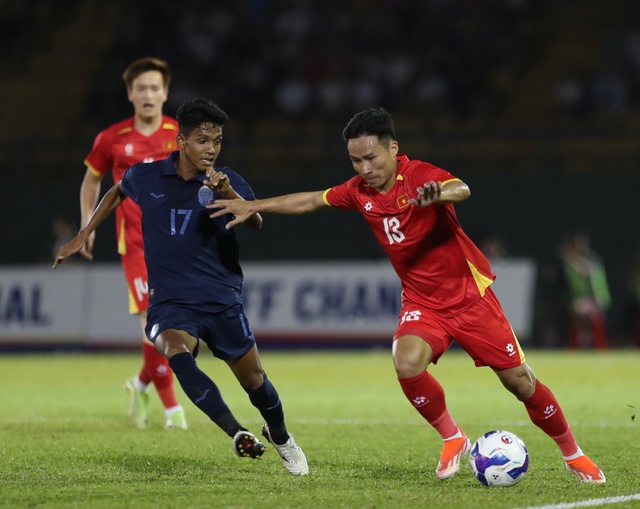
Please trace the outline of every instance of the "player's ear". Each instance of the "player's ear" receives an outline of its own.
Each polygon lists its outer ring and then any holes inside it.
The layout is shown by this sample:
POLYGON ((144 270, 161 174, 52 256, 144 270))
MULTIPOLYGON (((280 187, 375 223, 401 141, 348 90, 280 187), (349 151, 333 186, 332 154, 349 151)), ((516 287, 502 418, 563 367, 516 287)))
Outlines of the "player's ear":
POLYGON ((186 142, 185 138, 182 133, 178 133, 176 136, 176 141, 178 146, 181 150, 183 149, 186 142))
POLYGON ((390 144, 390 150, 393 157, 395 157, 397 154, 399 150, 399 146, 397 140, 392 140, 390 144))

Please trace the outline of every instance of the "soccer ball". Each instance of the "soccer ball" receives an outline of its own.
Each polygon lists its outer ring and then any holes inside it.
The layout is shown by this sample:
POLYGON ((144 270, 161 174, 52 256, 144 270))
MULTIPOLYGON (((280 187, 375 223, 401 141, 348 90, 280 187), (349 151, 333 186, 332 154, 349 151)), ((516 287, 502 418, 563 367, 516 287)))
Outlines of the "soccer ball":
POLYGON ((487 486, 498 486, 503 487, 515 485, 522 479, 527 471, 529 463, 529 456, 524 442, 517 436, 510 432, 502 430, 493 430, 478 438, 471 448, 470 457, 471 472, 478 481, 487 486))

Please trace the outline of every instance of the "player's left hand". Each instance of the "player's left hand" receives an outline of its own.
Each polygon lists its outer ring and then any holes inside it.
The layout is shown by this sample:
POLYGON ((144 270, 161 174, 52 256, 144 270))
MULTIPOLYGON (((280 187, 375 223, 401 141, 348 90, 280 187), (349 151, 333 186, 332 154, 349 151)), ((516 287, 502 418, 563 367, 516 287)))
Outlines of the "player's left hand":
POLYGON ((442 182, 430 181, 417 188, 417 197, 408 200, 409 203, 417 206, 424 207, 431 205, 439 201, 442 191, 442 182))
POLYGON ((212 169, 209 171, 207 171, 207 175, 208 179, 202 182, 211 189, 219 194, 224 197, 228 194, 231 189, 229 178, 225 173, 216 171, 212 169))

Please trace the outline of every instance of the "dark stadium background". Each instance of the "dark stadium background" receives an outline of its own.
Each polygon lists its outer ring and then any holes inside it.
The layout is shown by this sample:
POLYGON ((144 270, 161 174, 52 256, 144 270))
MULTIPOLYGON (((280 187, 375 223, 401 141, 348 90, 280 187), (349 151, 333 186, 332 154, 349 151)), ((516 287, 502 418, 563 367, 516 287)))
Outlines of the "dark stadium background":
MULTIPOLYGON (((510 256, 534 258, 542 270, 554 260, 561 237, 574 231, 588 231, 606 266, 613 298, 610 326, 618 346, 629 344, 624 320, 629 301, 629 274, 639 258, 640 178, 640 2, 616 0, 427 0, 423 1, 247 0, 156 2, 61 0, 57 2, 6 0, 0 3, 0 40, 3 56, 0 77, 0 201, 2 209, 0 264, 51 263, 52 223, 57 216, 78 225, 78 192, 84 169, 83 161, 98 130, 132 114, 120 75, 129 61, 148 54, 168 60, 174 76, 165 113, 172 115, 184 99, 202 95, 216 100, 230 115, 220 164, 231 166, 245 176, 260 198, 293 191, 323 189, 353 175, 340 132, 353 113, 369 106, 385 106, 395 117, 401 151, 448 169, 469 184, 473 197, 456 208, 464 228, 476 242, 489 235, 502 239, 510 256)), ((267 217, 260 235, 240 235, 243 260, 332 259, 371 259, 383 256, 359 215, 329 211, 304 217, 267 217)), ((99 261, 117 261, 112 222, 100 228, 95 258, 99 261)), ((541 281, 538 302, 548 293, 541 281)))

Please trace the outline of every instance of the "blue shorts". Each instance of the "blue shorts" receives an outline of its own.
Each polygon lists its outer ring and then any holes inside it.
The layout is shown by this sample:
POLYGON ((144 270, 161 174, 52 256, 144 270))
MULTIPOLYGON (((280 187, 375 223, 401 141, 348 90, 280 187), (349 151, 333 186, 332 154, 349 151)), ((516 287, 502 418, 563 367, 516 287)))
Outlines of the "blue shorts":
MULTIPOLYGON (((194 337, 203 340, 212 352, 214 356, 222 360, 233 360, 241 357, 249 351, 255 344, 255 338, 244 312, 242 304, 238 304, 219 312, 206 312, 170 303, 163 303, 149 307, 145 331, 148 337, 154 344, 158 335, 165 330, 174 329, 184 331, 194 337)), ((194 357, 198 355, 198 346, 195 346, 194 357)))

